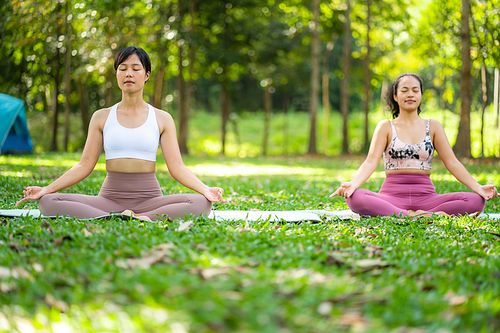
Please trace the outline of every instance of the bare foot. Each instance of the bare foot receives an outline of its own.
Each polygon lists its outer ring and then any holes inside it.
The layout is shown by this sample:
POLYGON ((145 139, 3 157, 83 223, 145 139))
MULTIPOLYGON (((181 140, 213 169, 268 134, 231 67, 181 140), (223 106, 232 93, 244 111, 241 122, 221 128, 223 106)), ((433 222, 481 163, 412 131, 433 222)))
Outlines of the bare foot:
POLYGON ((144 215, 134 213, 132 210, 124 210, 121 214, 127 215, 131 215, 137 218, 147 221, 153 221, 147 216, 142 216, 144 215))
POLYGON ((439 215, 448 216, 448 214, 442 211, 430 212, 422 210, 418 210, 416 211, 410 211, 408 215, 408 216, 413 217, 431 217, 434 215, 439 215))
POLYGON ((478 217, 481 213, 481 211, 480 211, 473 213, 469 214, 469 217, 474 218, 478 217))

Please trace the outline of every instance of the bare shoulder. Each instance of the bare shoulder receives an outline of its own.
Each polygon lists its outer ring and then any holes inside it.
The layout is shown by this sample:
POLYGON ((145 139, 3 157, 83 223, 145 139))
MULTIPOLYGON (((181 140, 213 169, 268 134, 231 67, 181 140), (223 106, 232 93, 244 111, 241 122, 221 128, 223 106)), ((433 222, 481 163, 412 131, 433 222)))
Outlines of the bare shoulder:
POLYGON ((429 119, 429 125, 430 133, 433 134, 439 131, 443 131, 443 128, 440 122, 434 119, 429 119))
POLYGON ((161 135, 167 129, 175 128, 174 120, 172 116, 167 112, 163 110, 156 108, 154 108, 159 128, 161 135))
POLYGON ((157 120, 162 123, 165 124, 169 123, 174 121, 172 116, 166 111, 160 109, 154 108, 157 120))
POLYGON ((101 128, 103 127, 105 123, 110 112, 111 108, 105 108, 98 110, 93 113, 91 118, 91 122, 101 128))
POLYGON ((381 120, 377 125, 377 127, 376 127, 378 132, 387 133, 391 133, 391 125, 390 120, 386 119, 385 120, 381 120))

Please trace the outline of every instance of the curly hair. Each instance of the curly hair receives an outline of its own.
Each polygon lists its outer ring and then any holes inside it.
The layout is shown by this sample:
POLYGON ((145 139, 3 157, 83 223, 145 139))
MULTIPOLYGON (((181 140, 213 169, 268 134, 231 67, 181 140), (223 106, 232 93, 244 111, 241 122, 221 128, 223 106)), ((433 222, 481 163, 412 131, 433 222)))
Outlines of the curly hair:
MULTIPOLYGON (((406 76, 411 76, 415 78, 419 81, 420 87, 421 92, 423 93, 423 81, 421 77, 417 74, 413 73, 404 73, 397 77, 395 81, 391 84, 390 89, 387 90, 386 95, 386 101, 389 110, 392 114, 393 119, 397 118, 400 112, 399 105, 394 98, 397 93, 398 86, 401 79, 406 76)), ((417 110, 417 114, 420 114, 421 110, 420 104, 417 110)))

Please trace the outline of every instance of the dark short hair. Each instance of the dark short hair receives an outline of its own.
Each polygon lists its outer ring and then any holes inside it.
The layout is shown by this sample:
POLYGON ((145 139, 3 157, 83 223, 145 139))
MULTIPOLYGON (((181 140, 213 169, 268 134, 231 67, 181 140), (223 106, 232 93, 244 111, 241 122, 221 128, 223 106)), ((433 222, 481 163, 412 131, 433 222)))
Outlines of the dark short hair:
MULTIPOLYGON (((399 104, 394 100, 394 95, 397 95, 397 91, 399 83, 402 78, 406 76, 411 76, 415 78, 419 81, 420 87, 421 92, 423 93, 423 81, 421 77, 417 74, 413 73, 404 73, 397 77, 390 87, 386 93, 386 100, 389 110, 392 114, 393 119, 397 118, 400 112, 399 108, 399 104)), ((420 115, 421 109, 420 104, 416 112, 420 115)))
POLYGON ((117 70, 119 65, 128 59, 131 55, 135 53, 139 58, 141 62, 141 63, 145 69, 146 73, 151 73, 151 61, 148 55, 142 48, 133 46, 130 46, 125 48, 118 53, 115 58, 114 65, 115 73, 117 70))

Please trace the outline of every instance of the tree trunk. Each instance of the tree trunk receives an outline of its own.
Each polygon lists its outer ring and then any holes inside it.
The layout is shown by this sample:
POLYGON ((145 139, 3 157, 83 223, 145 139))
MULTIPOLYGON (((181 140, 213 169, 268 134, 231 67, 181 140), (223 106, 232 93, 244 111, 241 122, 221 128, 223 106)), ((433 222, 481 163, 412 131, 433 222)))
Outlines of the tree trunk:
POLYGON ((227 126, 227 122, 229 118, 229 100, 227 88, 227 79, 226 77, 222 83, 221 98, 222 123, 221 130, 222 140, 221 155, 225 155, 226 133, 227 126))
POLYGON ((316 141, 316 120, 319 98, 319 62, 320 54, 319 25, 319 0, 313 0, 312 9, 314 20, 314 27, 312 30, 312 46, 311 69, 311 78, 310 101, 310 120, 311 118, 308 154, 317 154, 316 141))
POLYGON ((349 97, 350 61, 351 53, 350 49, 351 35, 350 10, 350 0, 346 0, 347 4, 347 7, 345 15, 345 19, 343 37, 343 61, 344 59, 343 68, 343 78, 341 84, 341 111, 343 119, 343 134, 342 153, 347 155, 348 151, 348 115, 350 106, 349 105, 349 97))
MULTIPOLYGON (((179 146, 181 154, 188 155, 187 141, 188 121, 188 116, 187 111, 185 107, 185 93, 183 71, 183 61, 182 50, 183 40, 179 40, 178 43, 179 70, 178 81, 179 99, 178 103, 179 113, 179 146)), ((182 1, 178 2, 179 24, 178 31, 180 32, 182 29, 182 22, 183 14, 182 1)))
POLYGON ((264 120, 263 141, 263 156, 266 156, 268 152, 268 148, 270 121, 272 105, 272 101, 271 94, 269 90, 269 87, 265 87, 264 90, 264 120))
POLYGON ((364 61, 364 72, 365 76, 363 100, 365 114, 364 141, 364 151, 368 153, 370 143, 369 130, 369 105, 371 86, 371 73, 370 68, 371 58, 370 60, 371 52, 370 40, 371 14, 371 0, 367 0, 366 7, 367 5, 367 12, 366 27, 367 31, 366 42, 366 49, 367 49, 364 61))
MULTIPOLYGON (((494 73, 494 100, 493 113, 495 120, 495 127, 498 127, 499 123, 500 114, 499 113, 499 90, 500 72, 499 68, 495 68, 494 73)), ((500 149, 500 145, 499 143, 499 147, 500 149)))
POLYGON ((52 104, 53 106, 53 116, 52 121, 53 125, 52 132, 52 136, 51 151, 58 151, 58 144, 57 140, 58 134, 58 127, 59 105, 58 100, 60 81, 59 70, 60 72, 60 56, 58 48, 55 55, 54 83, 53 98, 52 104))
POLYGON ((77 80, 77 82, 76 82, 79 95, 79 104, 81 111, 82 123, 83 131, 86 138, 88 134, 88 133, 90 118, 89 114, 90 114, 89 110, 88 95, 87 89, 83 83, 77 80))
POLYGON ((166 51, 164 50, 159 54, 161 54, 160 59, 160 67, 157 74, 155 81, 155 90, 154 97, 153 106, 159 109, 163 108, 162 107, 163 93, 164 79, 165 75, 166 59, 166 51))
POLYGON ((500 159, 500 125, 499 127, 500 121, 500 104, 499 100, 500 78, 500 72, 499 68, 495 68, 494 81, 495 79, 494 86, 494 116, 496 119, 495 127, 499 128, 497 132, 498 134, 499 150, 497 155, 500 159))
POLYGON ((326 154, 328 147, 329 123, 330 110, 329 87, 329 61, 331 50, 328 45, 325 53, 323 62, 322 79, 322 91, 323 113, 322 136, 322 143, 323 153, 326 154))
POLYGON ((66 42, 65 65, 64 79, 65 87, 65 124, 64 147, 64 151, 67 152, 68 151, 70 130, 70 109, 71 75, 71 44, 72 26, 68 19, 70 12, 71 4, 71 0, 66 0, 65 17, 66 42))
POLYGON ((481 120, 481 156, 485 158, 484 147, 484 118, 488 100, 487 91, 487 83, 486 66, 484 62, 486 59, 483 58, 483 63, 481 68, 482 88, 482 99, 481 120))
POLYGON ((461 78, 460 92, 461 100, 460 120, 457 137, 453 150, 457 156, 471 158, 470 123, 471 93, 471 69, 470 42, 469 9, 470 5, 469 0, 462 0, 461 36, 461 44, 462 48, 461 53, 462 57, 461 78))
POLYGON ((285 85, 284 89, 283 108, 283 155, 288 155, 288 117, 289 99, 289 95, 287 87, 285 85))

